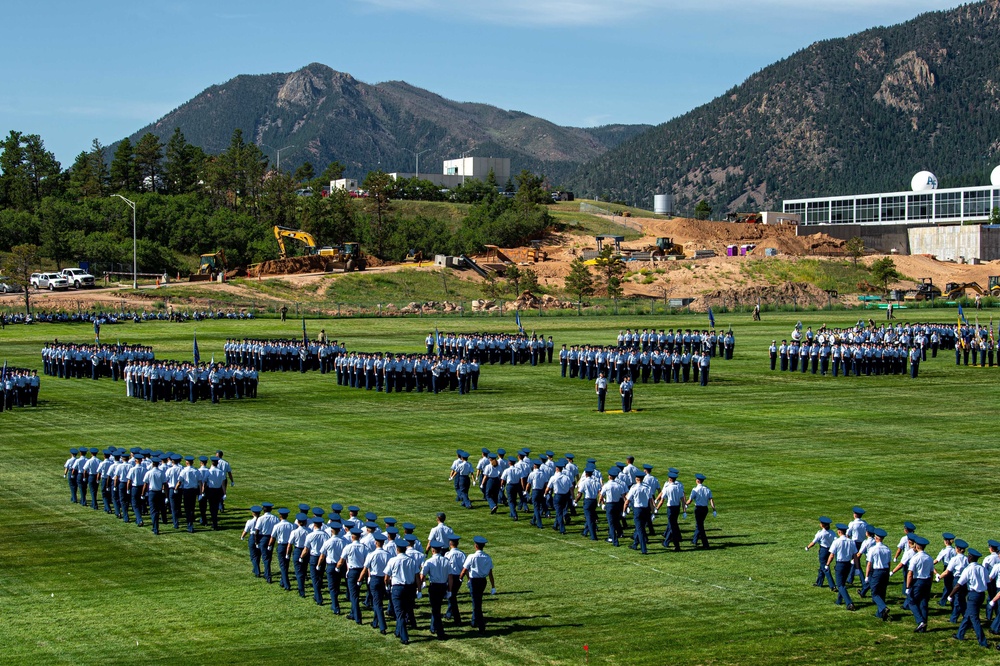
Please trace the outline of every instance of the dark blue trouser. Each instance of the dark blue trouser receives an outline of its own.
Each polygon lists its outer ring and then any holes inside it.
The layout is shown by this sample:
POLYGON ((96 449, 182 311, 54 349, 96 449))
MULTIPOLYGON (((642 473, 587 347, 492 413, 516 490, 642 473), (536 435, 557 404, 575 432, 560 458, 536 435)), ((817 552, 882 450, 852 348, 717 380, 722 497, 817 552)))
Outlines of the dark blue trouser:
POLYGON ((327 587, 331 603, 331 609, 334 614, 340 614, 339 598, 342 575, 336 568, 337 562, 330 563, 328 562, 326 568, 327 587))
POLYGON ((179 528, 179 521, 181 509, 181 495, 179 490, 169 489, 169 504, 172 522, 174 529, 179 528))
POLYGON ((395 614, 395 634, 402 642, 408 642, 407 612, 406 605, 406 585, 392 585, 391 592, 392 603, 395 614))
POLYGON ((359 579, 361 571, 361 568, 348 569, 346 577, 348 595, 351 605, 351 617, 356 623, 361 624, 360 583, 359 579))
POLYGON ((533 489, 532 492, 533 516, 531 523, 538 528, 542 528, 542 516, 545 504, 544 493, 544 489, 533 489))
POLYGON ((566 507, 569 495, 565 493, 561 494, 553 494, 554 518, 555 523, 554 528, 564 535, 566 533, 565 524, 566 507))
POLYGON ((483 613, 482 602, 485 589, 487 582, 487 578, 470 578, 470 588, 472 600, 472 626, 479 629, 480 632, 485 632, 485 619, 483 613))
POLYGON ((251 534, 247 537, 248 551, 253 575, 256 577, 260 577, 260 566, 261 554, 258 545, 257 537, 251 534))
POLYGON ((849 605, 853 605, 853 603, 847 589, 848 582, 853 565, 853 561, 839 562, 838 560, 835 564, 836 585, 838 593, 837 598, 835 603, 839 605, 843 603, 849 605))
POLYGON ((160 513, 158 507, 162 505, 162 492, 150 490, 148 493, 148 505, 150 508, 150 515, 152 522, 152 530, 154 534, 158 534, 159 530, 159 523, 160 513))
POLYGON ((667 512, 668 524, 663 537, 663 546, 667 547, 669 543, 673 543, 675 549, 680 549, 680 543, 682 538, 678 520, 680 512, 680 506, 667 506, 667 512))
POLYGON ((256 537, 257 544, 257 550, 263 563, 263 572, 265 579, 269 584, 272 580, 272 576, 271 569, 273 552, 267 547, 270 540, 270 535, 261 534, 256 537))
POLYGON ((91 508, 97 511, 98 480, 97 482, 96 475, 92 474, 90 479, 88 482, 91 498, 91 508))
POLYGON ((287 555, 287 543, 276 543, 274 547, 277 549, 278 557, 278 562, 280 574, 280 586, 286 590, 290 590, 289 572, 288 571, 289 558, 287 555))
POLYGON ((634 530, 632 548, 638 547, 644 555, 647 553, 647 544, 646 523, 649 512, 649 507, 632 507, 634 530))
POLYGON ((871 594, 872 600, 875 604, 877 608, 877 616, 881 614, 887 607, 885 600, 889 579, 889 569, 872 569, 871 575, 867 578, 867 584, 871 594))
POLYGON ((382 633, 387 630, 387 626, 385 612, 385 604, 387 593, 383 576, 373 576, 369 581, 368 586, 371 592, 372 598, 372 605, 374 616, 371 627, 379 629, 382 633))
POLYGON ((591 540, 597 540, 597 499, 584 499, 583 510, 585 521, 584 535, 589 536, 591 540))
POLYGON ((131 501, 133 512, 135 516, 135 522, 137 526, 143 526, 142 515, 142 496, 140 487, 133 487, 131 491, 131 501))
POLYGON ((71 502, 75 504, 78 500, 77 493, 78 486, 76 477, 74 472, 69 472, 67 476, 68 483, 70 491, 71 498, 71 502))
POLYGON ((910 589, 909 602, 909 607, 918 625, 928 621, 928 605, 931 592, 931 579, 914 579, 910 589))
POLYGON ((305 597, 305 563, 300 562, 301 555, 303 549, 298 547, 293 547, 292 557, 294 569, 294 573, 297 581, 298 592, 301 597, 305 597))
POLYGON ((966 610, 966 588, 962 587, 953 590, 952 595, 953 600, 952 605, 952 612, 950 618, 950 622, 954 623, 958 623, 965 614, 966 610))
POLYGON ((695 512, 696 528, 692 538, 692 545, 697 545, 699 540, 704 548, 708 548, 709 545, 705 528, 704 522, 708 512, 708 506, 695 506, 695 512))
POLYGON ((442 617, 442 608, 447 590, 447 583, 429 583, 428 589, 428 593, 431 611, 430 631, 438 636, 438 638, 444 638, 444 629, 442 617))
POLYGON ((518 516, 517 511, 517 504, 520 493, 520 486, 518 481, 513 483, 508 483, 506 487, 508 502, 509 514, 512 519, 517 520, 518 516))
POLYGON ((984 592, 976 592, 969 590, 966 596, 966 606, 964 616, 957 633, 957 638, 964 639, 965 634, 968 629, 972 628, 980 645, 986 648, 987 644, 980 620, 980 612, 985 597, 984 592))
POLYGON ((131 521, 128 512, 129 502, 127 488, 127 483, 119 483, 117 486, 115 495, 116 507, 120 516, 126 524, 131 521))
POLYGON ((620 515, 618 512, 617 503, 609 501, 605 503, 606 518, 608 525, 609 538, 610 538, 614 546, 619 546, 618 536, 620 515))
POLYGON ((318 567, 319 556, 315 554, 310 554, 309 563, 309 569, 311 582, 313 590, 314 601, 319 605, 323 605, 323 592, 322 577, 324 572, 318 567))

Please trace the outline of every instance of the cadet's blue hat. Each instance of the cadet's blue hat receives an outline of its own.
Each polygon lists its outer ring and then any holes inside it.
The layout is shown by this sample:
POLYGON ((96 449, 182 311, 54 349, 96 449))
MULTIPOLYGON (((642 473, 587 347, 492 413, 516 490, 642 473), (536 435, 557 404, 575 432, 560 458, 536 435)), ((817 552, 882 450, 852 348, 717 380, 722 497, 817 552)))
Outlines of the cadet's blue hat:
POLYGON ((392 517, 385 517, 383 520, 384 523, 389 526, 394 526, 398 522, 396 518, 392 517))
POLYGON ((318 525, 322 525, 325 523, 324 522, 323 518, 319 517, 314 517, 309 521, 313 524, 318 525))
POLYGON ((695 475, 696 480, 699 480, 704 481, 706 478, 704 474, 699 473, 695 475))
POLYGON ((494 453, 490 453, 489 455, 488 453, 488 458, 491 460, 496 460, 498 456, 494 453))
POLYGON ((903 525, 904 529, 912 530, 916 529, 914 524, 910 521, 906 521, 903 525))
POLYGON ((462 453, 462 449, 457 449, 456 452, 456 456, 457 456, 461 457, 462 453))
POLYGON ((300 503, 297 507, 301 510, 299 511, 305 512, 309 511, 310 507, 309 505, 304 503, 300 503))
POLYGON ((184 455, 184 460, 188 462, 193 462, 195 458, 194 457, 193 455, 186 455, 185 457, 184 455))
POLYGON ((866 527, 866 533, 874 535, 875 531, 876 528, 869 524, 866 527))
POLYGON ((679 470, 673 467, 669 467, 671 468, 668 468, 668 472, 672 473, 679 474, 679 470))
POLYGON ((926 546, 930 544, 929 540, 923 537, 919 536, 918 536, 913 539, 915 543, 921 546, 926 546))
POLYGON ((955 535, 949 532, 946 532, 942 534, 942 538, 946 540, 953 540, 956 538, 955 535))
POLYGON ((961 539, 957 539, 954 543, 954 546, 957 548, 967 549, 969 544, 965 541, 961 539))
POLYGON ((1000 549, 1000 542, 999 542, 995 540, 992 539, 988 540, 988 546, 995 548, 1000 549))
POLYGON ((587 472, 593 472, 596 470, 596 466, 593 463, 589 463, 585 466, 584 471, 587 472))
POLYGON ((873 532, 875 536, 882 538, 885 538, 887 535, 887 531, 881 528, 875 528, 873 532))
POLYGON ((95 454, 99 452, 98 448, 95 447, 91 447, 89 450, 91 454, 95 454))
POLYGON ((445 544, 441 541, 436 539, 432 541, 431 541, 429 545, 429 547, 433 548, 434 549, 440 549, 445 547, 445 544))
POLYGON ((308 518, 307 514, 301 512, 297 514, 296 515, 296 520, 299 521, 303 521, 308 520, 308 518))
POLYGON ((973 548, 967 549, 966 556, 969 558, 975 558, 977 559, 981 557, 981 553, 977 550, 973 548))
POLYGON ((80 451, 76 448, 71 448, 70 451, 71 454, 78 454, 79 452, 80 451))
POLYGON ((488 448, 483 447, 480 451, 484 454, 488 454, 490 452, 488 448))
POLYGON ((565 455, 564 453, 564 457, 570 460, 574 460, 575 457, 574 454, 570 453, 566 453, 565 455))
POLYGON ((415 525, 409 522, 404 522, 401 527, 405 530, 413 530, 415 529, 415 525))
POLYGON ((143 460, 144 458, 143 454, 139 453, 135 454, 134 455, 135 459, 138 460, 143 460))
POLYGON ((140 447, 133 447, 128 451, 131 453, 141 453, 141 451, 142 451, 140 447))
POLYGON ((476 536, 473 538, 473 542, 478 545, 484 545, 488 543, 487 539, 484 537, 480 536, 476 536))
POLYGON ((848 529, 848 525, 847 525, 843 523, 837 523, 835 526, 837 530, 845 531, 848 529))
POLYGON ((338 503, 335 503, 331 505, 331 511, 335 513, 340 513, 343 509, 342 505, 338 503))
POLYGON ((417 540, 416 536, 412 534, 405 534, 402 538, 409 544, 411 544, 417 540))
POLYGON ((169 457, 174 461, 176 462, 181 460, 182 458, 183 457, 179 454, 175 453, 169 457))
POLYGON ((541 459, 533 459, 529 458, 529 462, 533 465, 536 466, 540 466, 542 463, 541 459))
POLYGON ((365 519, 369 521, 372 521, 377 520, 378 517, 376 513, 372 512, 366 512, 365 515, 365 519))
POLYGON ((380 532, 376 532, 378 533, 374 533, 373 537, 375 541, 380 542, 385 542, 387 538, 386 535, 380 532))
POLYGON ((499 455, 497 456, 505 456, 506 454, 506 450, 502 448, 499 448, 496 453, 499 455))
POLYGON ((364 523, 364 527, 368 528, 373 530, 378 528, 378 524, 372 521, 367 521, 364 523))
POLYGON ((163 452, 159 450, 157 450, 152 452, 154 456, 162 457, 163 452))
POLYGON ((456 533, 452 533, 448 536, 449 541, 459 542, 461 538, 460 535, 454 534, 456 533))
POLYGON ((396 539, 392 542, 397 549, 401 548, 405 550, 409 546, 405 540, 401 539, 396 539))
POLYGON ((555 466, 558 468, 566 467, 565 466, 568 462, 564 459, 560 459, 555 462, 555 466))
POLYGON ((463 450, 458 454, 464 459, 467 458, 471 455, 469 453, 463 450))
POLYGON ((274 504, 270 502, 264 502, 261 504, 262 508, 273 508, 274 504))
POLYGON ((651 464, 643 464, 642 466, 644 470, 646 470, 648 472, 652 470, 653 469, 653 465, 651 464))
POLYGON ((587 461, 589 463, 595 463, 598 461, 594 458, 588 458, 587 461))
POLYGON ((148 456, 153 454, 152 450, 148 449, 142 449, 141 452, 142 454, 148 456))
POLYGON ((615 462, 614 465, 622 469, 626 466, 625 463, 621 462, 615 462))
POLYGON ((545 452, 546 456, 550 457, 550 458, 555 456, 554 452, 550 450, 546 450, 545 452))
POLYGON ((640 471, 636 472, 635 477, 637 479, 641 479, 645 478, 646 474, 644 471, 640 471))
POLYGON ((445 512, 437 512, 436 517, 443 520, 447 517, 446 516, 445 512))
POLYGON ((544 454, 539 454, 539 460, 544 462, 545 461, 548 459, 548 458, 549 457, 544 454))
POLYGON ((211 456, 210 459, 213 462, 217 462, 221 459, 217 456, 211 456))
POLYGON ((151 462, 153 463, 157 463, 157 464, 161 462, 161 458, 157 456, 152 456, 151 458, 151 462))
POLYGON ((819 521, 821 524, 828 525, 832 522, 830 518, 826 516, 819 516, 819 521))
POLYGON ((676 472, 669 472, 668 474, 668 478, 672 480, 676 480, 678 477, 678 473, 676 472))
POLYGON ((363 533, 362 532, 359 528, 353 526, 350 530, 350 534, 359 536, 363 533))
POLYGON ((328 526, 335 532, 339 532, 343 527, 340 521, 334 520, 328 521, 328 526))
POLYGON ((508 456, 507 459, 510 463, 515 463, 517 462, 517 458, 514 456, 508 456))
POLYGON ((351 512, 356 513, 360 511, 359 507, 355 505, 351 505, 348 507, 348 511, 351 512))
POLYGON ((204 455, 200 455, 202 456, 199 456, 199 460, 202 462, 208 462, 208 457, 204 455))
POLYGON ((312 513, 316 516, 323 516, 325 513, 324 509, 323 509, 319 507, 315 507, 313 508, 312 509, 312 513))
POLYGON ((386 528, 386 533, 391 535, 395 535, 399 533, 399 529, 395 526, 391 526, 386 528))
POLYGON ((608 476, 613 478, 618 476, 620 473, 620 471, 618 467, 612 467, 607 471, 608 476))
POLYGON ((255 506, 250 507, 251 512, 256 513, 260 513, 262 510, 261 506, 257 505, 253 505, 255 506))
POLYGON ((291 511, 287 508, 282 507, 278 509, 278 514, 282 516, 287 516, 290 512, 291 511))
POLYGON ((864 509, 858 506, 854 506, 852 509, 853 513, 860 515, 864 515, 866 513, 864 509))

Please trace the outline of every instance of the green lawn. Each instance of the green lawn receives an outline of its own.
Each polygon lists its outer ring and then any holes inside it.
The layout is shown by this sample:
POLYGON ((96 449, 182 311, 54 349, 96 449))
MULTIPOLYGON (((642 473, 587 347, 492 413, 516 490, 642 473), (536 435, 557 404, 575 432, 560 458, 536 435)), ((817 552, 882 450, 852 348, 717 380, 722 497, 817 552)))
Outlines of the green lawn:
MULTIPOLYGON (((904 663, 909 664, 1000 663, 997 653, 951 640, 947 617, 932 603, 931 633, 914 636, 912 617, 899 611, 898 585, 892 585, 894 623, 882 624, 866 600, 853 615, 835 606, 830 591, 813 588, 817 554, 804 552, 821 513, 846 522, 853 504, 864 505, 872 522, 887 529, 894 547, 904 520, 912 519, 937 551, 941 531, 952 531, 980 549, 998 533, 991 498, 999 465, 992 436, 998 369, 956 368, 949 353, 923 365, 917 382, 905 377, 838 379, 768 372, 765 348, 772 338, 785 337, 799 318, 805 325, 848 324, 856 313, 776 313, 755 324, 748 315, 718 315, 717 327, 733 325, 738 337, 735 361, 713 363, 711 386, 639 385, 633 415, 597 414, 591 385, 558 377, 558 367, 484 367, 480 391, 472 396, 375 394, 338 387, 329 375, 263 375, 257 402, 148 405, 125 397, 123 384, 43 378, 40 407, 0 413, 0 590, 5 624, 3 662, 13 664, 288 663, 302 659, 324 663, 519 664, 584 664, 584 643, 594 664, 904 663), (408 647, 252 577, 240 533, 250 505, 269 500, 279 506, 349 504, 415 522, 424 540, 437 510, 448 510, 450 525, 464 537, 488 536, 500 594, 487 602, 488 638, 461 627, 446 644, 428 640, 426 599, 418 605, 420 626, 408 647), (556 450, 599 459, 602 469, 632 453, 663 478, 667 467, 677 466, 688 489, 696 471, 705 473, 719 505, 719 518, 710 522, 711 551, 666 552, 656 544, 649 556, 584 540, 575 532, 564 537, 489 513, 479 501, 473 511, 459 510, 446 474, 457 446, 476 452, 481 446, 556 450), (152 534, 70 503, 61 473, 68 447, 111 444, 198 453, 223 448, 236 476, 223 532, 152 534)), ((309 321, 310 335, 321 328, 359 350, 420 350, 427 330, 513 329, 510 320, 428 319, 309 321)), ((624 326, 705 327, 705 316, 527 319, 559 343, 611 342, 624 326)), ((40 367, 39 350, 44 340, 87 341, 93 334, 90 325, 38 325, 0 330, 0 354, 13 365, 40 367)), ((159 357, 189 358, 194 324, 146 323, 104 327, 103 339, 153 344, 159 357)), ((198 322, 200 354, 220 358, 227 336, 299 336, 299 321, 198 322)), ((921 311, 920 316, 951 322, 954 311, 921 311)))

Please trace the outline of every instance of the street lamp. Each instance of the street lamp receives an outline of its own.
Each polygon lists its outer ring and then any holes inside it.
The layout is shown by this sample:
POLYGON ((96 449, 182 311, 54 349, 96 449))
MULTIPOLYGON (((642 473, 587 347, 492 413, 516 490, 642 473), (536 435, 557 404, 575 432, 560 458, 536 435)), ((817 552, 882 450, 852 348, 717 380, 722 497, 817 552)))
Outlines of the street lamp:
POLYGON ((410 152, 414 153, 416 158, 416 173, 415 175, 416 179, 419 179, 419 157, 423 154, 431 151, 433 149, 426 149, 426 150, 418 152, 410 150, 410 152))
POLYGON ((284 150, 294 147, 293 145, 286 146, 279 149, 276 149, 268 144, 262 142, 260 145, 268 147, 276 150, 276 170, 280 171, 280 153, 284 150))
POLYGON ((113 194, 112 197, 117 197, 123 200, 126 204, 130 206, 132 210, 133 228, 133 289, 137 289, 137 247, 136 224, 136 203, 119 194, 113 194))

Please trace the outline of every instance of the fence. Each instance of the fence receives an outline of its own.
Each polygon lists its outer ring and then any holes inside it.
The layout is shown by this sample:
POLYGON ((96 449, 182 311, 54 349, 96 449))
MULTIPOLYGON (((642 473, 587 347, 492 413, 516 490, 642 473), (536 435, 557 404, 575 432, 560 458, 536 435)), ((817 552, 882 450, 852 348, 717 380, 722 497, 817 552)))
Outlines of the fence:
POLYGON ((599 206, 592 204, 580 202, 580 212, 609 216, 613 217, 613 222, 628 229, 641 233, 643 233, 643 228, 641 224, 616 213, 618 209, 613 204, 608 204, 605 206, 599 206))

